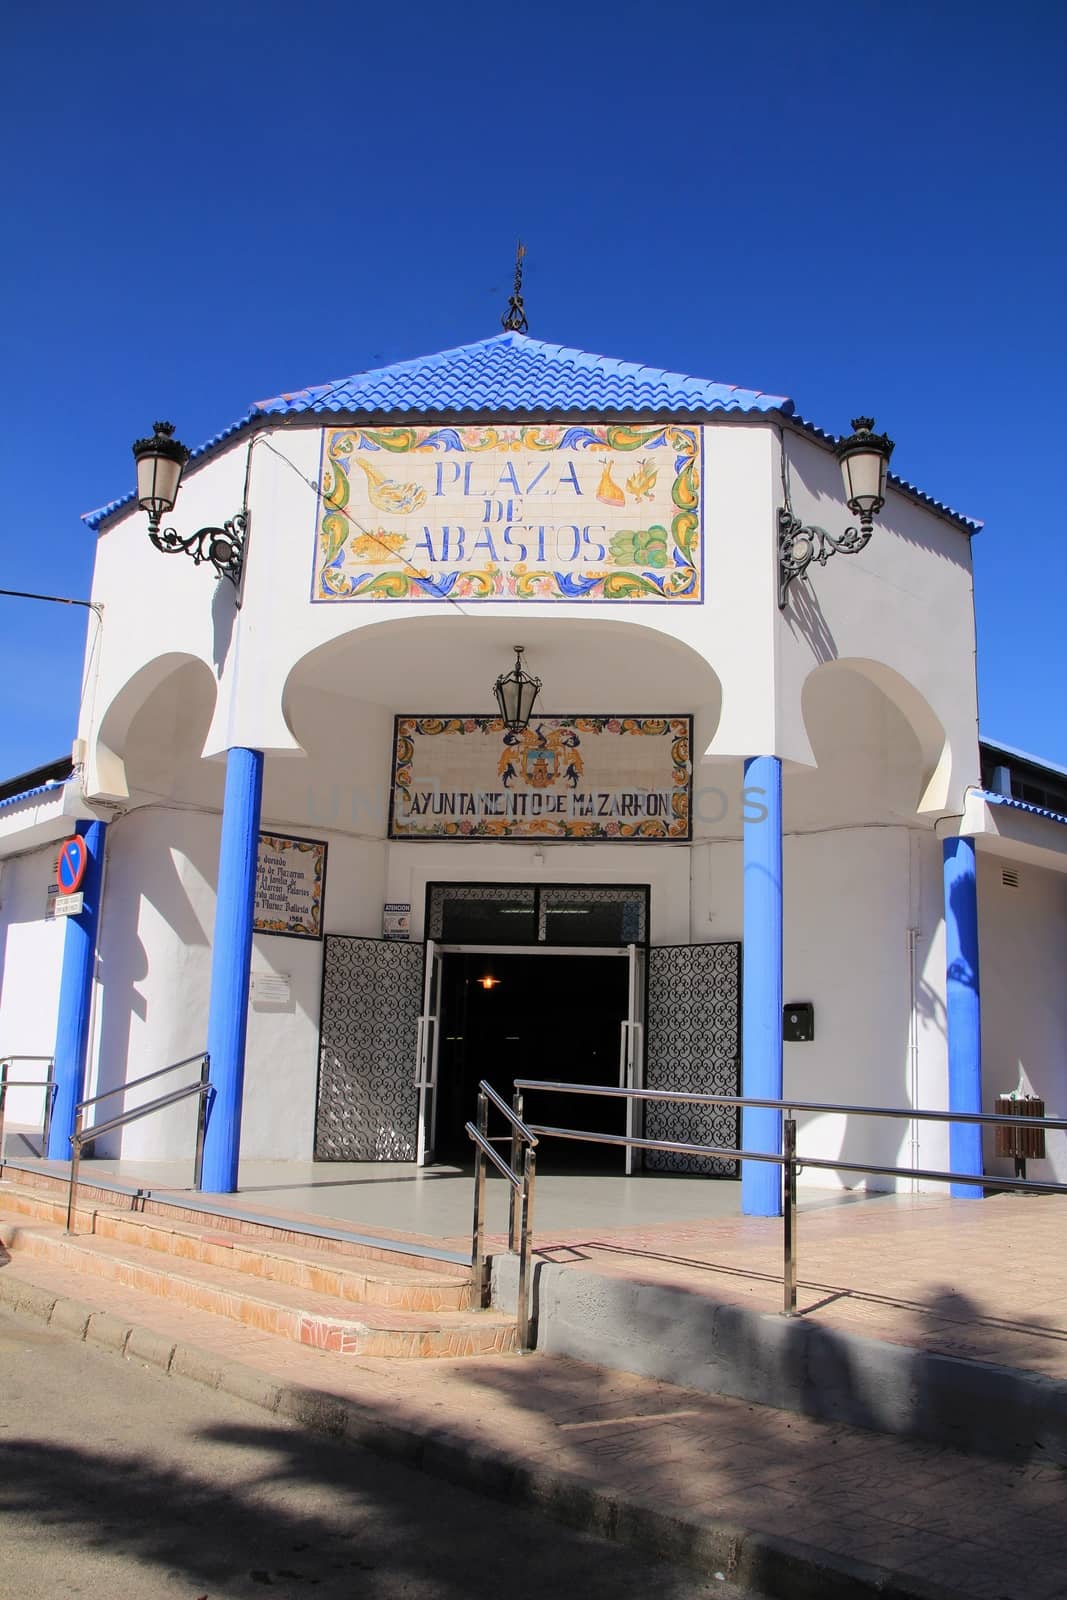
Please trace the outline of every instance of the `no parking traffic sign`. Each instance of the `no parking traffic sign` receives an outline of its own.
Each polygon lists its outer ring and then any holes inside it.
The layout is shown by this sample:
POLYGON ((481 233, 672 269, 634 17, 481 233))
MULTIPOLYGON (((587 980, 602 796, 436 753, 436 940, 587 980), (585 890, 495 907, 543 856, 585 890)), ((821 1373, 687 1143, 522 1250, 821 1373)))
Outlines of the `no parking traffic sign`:
POLYGON ((75 835, 65 840, 60 848, 57 865, 57 878, 59 889, 62 895, 73 895, 79 890, 84 876, 88 860, 88 852, 83 837, 75 835))

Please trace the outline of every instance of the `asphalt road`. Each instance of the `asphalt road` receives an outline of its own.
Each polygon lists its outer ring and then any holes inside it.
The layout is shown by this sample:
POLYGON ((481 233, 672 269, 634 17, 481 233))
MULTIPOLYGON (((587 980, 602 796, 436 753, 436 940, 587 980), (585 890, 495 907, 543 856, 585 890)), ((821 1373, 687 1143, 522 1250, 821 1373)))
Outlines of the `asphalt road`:
POLYGON ((660 1600, 742 1600, 733 1586, 569 1530, 316 1435, 235 1399, 84 1344, 23 1317, 0 1311, 0 1593, 4 1600, 56 1600, 56 1596, 116 1600, 470 1600, 601 1600, 626 1594, 660 1600))

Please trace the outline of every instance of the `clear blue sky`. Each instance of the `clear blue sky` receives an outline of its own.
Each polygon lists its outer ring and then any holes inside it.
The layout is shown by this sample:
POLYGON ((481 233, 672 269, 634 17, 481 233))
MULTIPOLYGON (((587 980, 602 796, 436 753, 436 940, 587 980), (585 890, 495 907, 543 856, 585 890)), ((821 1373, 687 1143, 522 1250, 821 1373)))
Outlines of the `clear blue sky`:
MULTIPOLYGON (((267 0, 159 5, 10 0, 5 10, 0 115, 3 131, 1 586, 87 596, 95 541, 78 516, 133 486, 132 440, 165 415, 192 446, 240 416, 254 399, 499 332, 517 234, 528 242, 527 305, 534 337, 792 396, 803 415, 838 433, 865 410, 897 440, 895 470, 988 526, 975 542, 981 722, 983 733, 1066 763, 1064 568, 1065 219, 1067 12, 1056 0, 901 0, 832 4, 546 0, 537 7, 413 0, 394 6, 267 0)), ((0 688, 0 779, 68 752, 76 717, 85 613, 0 598, 5 670, 0 688)))

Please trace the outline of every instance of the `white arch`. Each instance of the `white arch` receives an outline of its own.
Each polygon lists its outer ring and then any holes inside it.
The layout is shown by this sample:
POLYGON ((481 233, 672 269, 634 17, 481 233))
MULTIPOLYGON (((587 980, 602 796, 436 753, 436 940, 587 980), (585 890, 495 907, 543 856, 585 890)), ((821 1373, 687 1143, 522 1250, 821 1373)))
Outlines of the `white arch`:
POLYGON ((804 680, 801 699, 813 682, 843 672, 850 672, 866 679, 900 712, 917 740, 920 753, 921 780, 916 798, 916 814, 941 813, 946 809, 953 762, 951 747, 943 725, 921 692, 904 676, 884 663, 870 658, 842 657, 815 667, 804 680))
POLYGON ((575 618, 478 616, 453 614, 392 618, 366 625, 314 647, 293 664, 286 677, 282 694, 283 714, 292 737, 308 748, 300 701, 311 691, 333 693, 396 713, 492 713, 492 684, 499 674, 511 668, 515 643, 525 646, 527 668, 544 682, 540 705, 545 714, 590 713, 694 713, 700 725, 694 732, 694 751, 706 748, 721 715, 722 693, 719 677, 701 653, 665 631, 630 621, 601 619, 593 633, 575 618))
POLYGON ((200 657, 182 652, 170 652, 155 658, 140 668, 117 692, 100 718, 90 743, 86 766, 86 798, 124 800, 130 795, 126 766, 131 725, 150 697, 178 672, 193 664, 201 669, 200 679, 211 684, 213 707, 217 693, 217 683, 211 670, 200 657))

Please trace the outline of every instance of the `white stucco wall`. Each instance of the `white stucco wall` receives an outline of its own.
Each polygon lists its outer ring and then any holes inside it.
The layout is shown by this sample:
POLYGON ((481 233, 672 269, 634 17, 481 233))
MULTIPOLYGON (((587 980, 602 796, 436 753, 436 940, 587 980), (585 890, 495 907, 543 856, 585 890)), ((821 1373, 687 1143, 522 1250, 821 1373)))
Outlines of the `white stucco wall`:
MULTIPOLYGON (((1022 862, 979 853, 979 899, 984 1111, 993 1112, 996 1094, 1017 1091, 1043 1097, 1049 1117, 1067 1116, 1067 875, 1022 862), (1002 880, 1005 866, 1018 874, 1018 887, 1006 886, 1002 880)), ((1067 1182, 1067 1133, 1048 1133, 1046 1160, 1028 1162, 1028 1178, 1067 1182)), ((986 1171, 1000 1175, 1012 1175, 1013 1161, 994 1157, 994 1131, 988 1130, 985 1142, 986 1171)))
MULTIPOLYGON (((52 882, 57 846, 52 844, 2 862, 0 873, 0 1054, 51 1055, 55 1048, 57 1010, 66 920, 45 918, 48 885, 52 882)), ((44 1099, 38 1090, 10 1090, 6 1109, 8 1123, 40 1126, 44 1099)), ((15 1062, 8 1076, 43 1081, 48 1063, 15 1062)))
MULTIPOLYGON (((114 824, 109 833, 105 914, 101 922, 92 1082, 97 1093, 206 1048, 219 826, 219 816, 157 806, 132 812, 114 824)), ((249 1012, 242 1152, 248 1158, 308 1159, 311 1153, 317 1065, 322 943, 258 934, 253 943, 252 973, 281 973, 290 979, 291 1000, 285 1006, 264 1005, 253 996, 249 1012)), ((322 830, 329 847, 325 921, 327 932, 379 933, 384 871, 381 846, 322 830)), ((195 1112, 186 1104, 145 1118, 121 1132, 121 1155, 140 1160, 191 1157, 195 1112)), ((162 1091, 158 1083, 130 1093, 130 1107, 162 1091)), ((98 1153, 119 1153, 118 1134, 101 1140, 98 1153)))
MULTIPOLYGON (((925 797, 924 810, 961 812, 966 787, 978 781, 977 718, 972 562, 968 534, 891 487, 868 546, 857 555, 834 555, 823 569, 811 568, 808 582, 793 581, 788 609, 778 614, 777 655, 778 717, 783 753, 805 761, 801 702, 810 673, 829 661, 854 662, 891 687, 922 724, 930 723, 928 779, 933 781, 937 723, 949 745, 943 770, 925 797)), ((840 472, 832 452, 808 438, 788 432, 784 444, 794 513, 804 522, 821 525, 838 534, 855 521, 842 502, 840 472)))
MULTIPOLYGON (((783 1001, 810 1000, 815 1008, 815 1038, 810 1042, 784 1044, 784 1088, 799 1099, 902 1109, 912 1105, 933 1110, 948 1106, 944 1000, 944 944, 939 845, 930 832, 901 826, 843 827, 787 834, 783 846, 784 908, 783 1001), (914 992, 912 983, 910 929, 916 929, 914 992)), ((804 1114, 798 1119, 801 1152, 823 1158, 939 1168, 946 1166, 948 1143, 943 1125, 882 1119, 847 1119, 837 1114, 804 1114)), ((693 939, 742 939, 743 928, 741 844, 723 842, 694 852, 693 939)), ((809 1169, 798 1180, 805 1186, 911 1190, 911 1180, 809 1169)))

